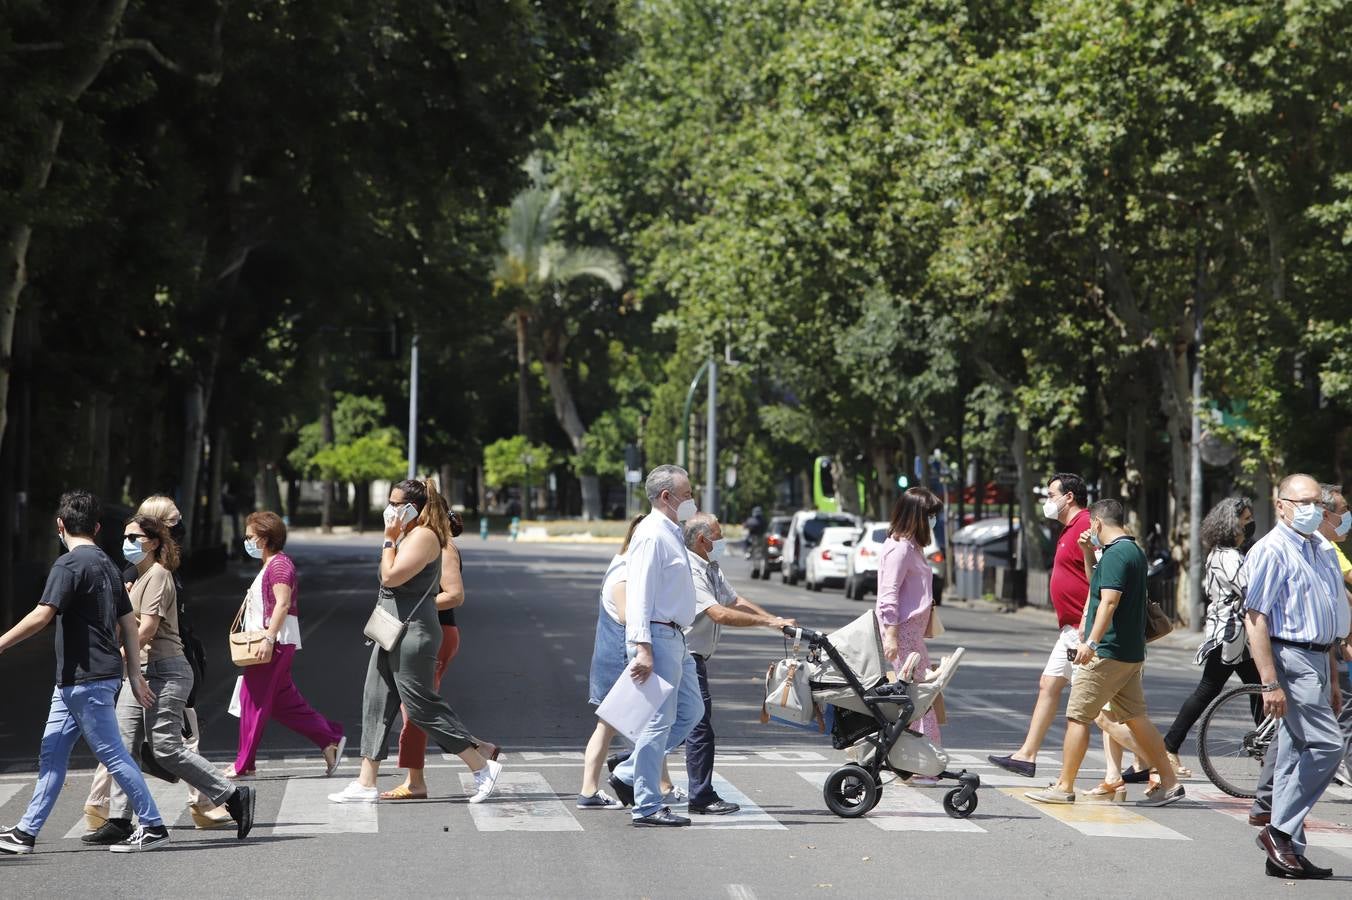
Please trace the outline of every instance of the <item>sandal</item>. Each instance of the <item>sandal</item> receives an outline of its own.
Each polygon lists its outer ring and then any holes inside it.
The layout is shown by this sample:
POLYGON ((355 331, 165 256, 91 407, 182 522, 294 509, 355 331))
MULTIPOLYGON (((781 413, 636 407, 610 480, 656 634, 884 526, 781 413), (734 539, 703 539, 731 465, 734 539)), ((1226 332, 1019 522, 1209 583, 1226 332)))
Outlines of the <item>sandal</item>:
POLYGON ((1193 773, 1190 769, 1183 765, 1179 757, 1176 753, 1170 753, 1166 752, 1166 756, 1177 778, 1188 778, 1192 777, 1193 773))
POLYGON ((411 790, 405 785, 401 785, 391 790, 381 793, 379 796, 381 800, 390 800, 394 801, 405 800, 427 800, 429 795, 425 792, 416 793, 411 790))
POLYGON ((237 772, 233 764, 224 771, 223 776, 227 779, 231 780, 246 777, 253 777, 256 773, 256 767, 247 770, 243 772, 237 772))
POLYGON ((1101 802, 1125 803, 1127 792, 1125 782, 1120 780, 1110 783, 1106 781, 1082 795, 1086 800, 1101 802))

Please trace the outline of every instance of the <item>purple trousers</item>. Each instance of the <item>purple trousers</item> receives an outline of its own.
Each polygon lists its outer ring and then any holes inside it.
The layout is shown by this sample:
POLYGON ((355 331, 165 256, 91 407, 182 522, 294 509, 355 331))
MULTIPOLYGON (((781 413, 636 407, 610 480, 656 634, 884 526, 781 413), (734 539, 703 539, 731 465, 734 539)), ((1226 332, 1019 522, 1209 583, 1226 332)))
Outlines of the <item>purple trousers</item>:
POLYGON ((292 679, 291 670, 296 649, 294 645, 280 644, 275 647, 270 663, 243 668, 243 686, 240 693, 241 709, 239 747, 234 769, 238 774, 255 769, 257 751, 267 722, 271 719, 303 736, 322 749, 339 741, 344 733, 343 728, 316 712, 299 692, 292 679))

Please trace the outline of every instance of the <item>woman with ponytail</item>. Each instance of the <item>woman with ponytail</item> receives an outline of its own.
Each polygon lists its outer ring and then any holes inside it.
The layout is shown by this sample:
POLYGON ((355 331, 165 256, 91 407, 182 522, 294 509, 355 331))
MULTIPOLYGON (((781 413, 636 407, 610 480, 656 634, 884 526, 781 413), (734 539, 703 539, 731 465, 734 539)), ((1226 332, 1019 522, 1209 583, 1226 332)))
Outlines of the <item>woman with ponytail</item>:
POLYGON ((402 706, 408 719, 446 752, 459 756, 474 774, 475 790, 468 802, 480 803, 491 794, 503 766, 480 753, 480 745, 438 691, 437 669, 443 634, 433 596, 451 595, 444 602, 454 603, 454 593, 464 594, 458 578, 458 559, 452 543, 454 532, 449 509, 432 480, 407 479, 392 487, 384 514, 385 536, 379 568, 378 605, 407 624, 402 637, 392 651, 373 645, 363 695, 362 763, 359 777, 340 792, 329 795, 330 802, 376 802, 381 798, 376 786, 380 763, 387 757, 389 733, 402 706))

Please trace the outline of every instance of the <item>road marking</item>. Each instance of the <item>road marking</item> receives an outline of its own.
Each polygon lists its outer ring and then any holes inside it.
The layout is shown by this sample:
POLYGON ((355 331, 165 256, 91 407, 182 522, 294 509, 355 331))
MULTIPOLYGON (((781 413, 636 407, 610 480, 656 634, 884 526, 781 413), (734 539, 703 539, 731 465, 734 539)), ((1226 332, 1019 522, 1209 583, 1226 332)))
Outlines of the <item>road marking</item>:
MULTIPOLYGON (((1252 801, 1231 796, 1210 785, 1188 785, 1188 798, 1200 801, 1208 807, 1228 817, 1247 825, 1252 801)), ((1352 833, 1345 826, 1308 816, 1304 822, 1307 843, 1312 846, 1344 850, 1352 849, 1352 833)))
POLYGON ((730 884, 726 886, 729 900, 757 900, 757 896, 751 888, 742 884, 730 884))
MULTIPOLYGON (((722 816, 690 815, 693 828, 703 828, 754 830, 787 830, 786 826, 779 822, 740 790, 715 772, 712 777, 712 784, 715 791, 722 799, 738 804, 741 808, 738 812, 722 816)), ((689 785, 687 775, 673 771, 672 780, 674 785, 688 791, 689 785)), ((678 806, 673 811, 679 815, 685 813, 678 806)))
POLYGON ((26 786, 26 782, 16 782, 14 783, 0 783, 0 807, 2 807, 7 803, 26 786))
POLYGON ((998 788, 1004 793, 1087 836, 1175 840, 1192 840, 1183 835, 1127 808, 1122 804, 1090 801, 1071 804, 1045 804, 1034 801, 1024 796, 1028 789, 1010 788, 998 788))
MULTIPOLYGON (((467 806, 477 831, 484 832, 517 831, 544 832, 581 832, 583 827, 568 810, 540 772, 504 772, 500 776, 493 794, 486 802, 467 806)), ((459 779, 466 794, 472 794, 476 788, 473 773, 462 773, 459 779)))
MULTIPOLYGON (((898 782, 894 782, 884 786, 878 803, 864 818, 876 827, 886 831, 911 831, 985 833, 985 829, 968 820, 949 817, 938 800, 932 799, 924 792, 898 782)), ((798 775, 819 789, 823 788, 829 773, 823 772, 800 771, 798 775)))
POLYGON ((765 760, 780 762, 810 762, 823 761, 827 758, 815 751, 755 751, 756 755, 765 760))
POLYGON ((329 778, 288 778, 272 831, 272 835, 304 835, 378 832, 377 803, 331 803, 326 797, 343 789, 341 784, 329 778))
MULTIPOLYGON (((184 782, 174 784, 155 778, 146 776, 145 780, 155 804, 166 826, 173 827, 186 811, 186 797, 189 786, 184 782)), ((64 839, 72 839, 80 837, 89 831, 82 812, 76 824, 64 835, 64 839)), ((82 798, 80 805, 83 810, 84 803, 82 798)))

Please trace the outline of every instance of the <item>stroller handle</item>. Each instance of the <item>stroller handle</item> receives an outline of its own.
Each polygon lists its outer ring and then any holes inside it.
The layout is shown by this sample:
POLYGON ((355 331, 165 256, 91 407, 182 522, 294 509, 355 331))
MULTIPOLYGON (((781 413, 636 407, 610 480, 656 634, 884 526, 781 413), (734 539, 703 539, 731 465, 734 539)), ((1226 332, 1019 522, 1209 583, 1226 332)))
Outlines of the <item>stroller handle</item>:
POLYGON ((783 626, 782 631, 787 638, 794 639, 800 637, 810 643, 819 645, 827 642, 827 637, 824 633, 796 626, 783 626))

